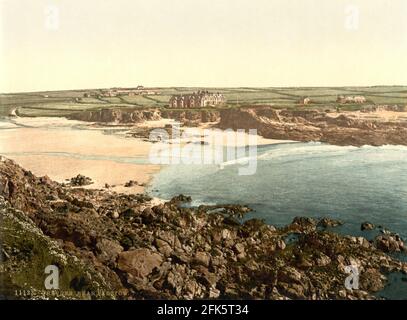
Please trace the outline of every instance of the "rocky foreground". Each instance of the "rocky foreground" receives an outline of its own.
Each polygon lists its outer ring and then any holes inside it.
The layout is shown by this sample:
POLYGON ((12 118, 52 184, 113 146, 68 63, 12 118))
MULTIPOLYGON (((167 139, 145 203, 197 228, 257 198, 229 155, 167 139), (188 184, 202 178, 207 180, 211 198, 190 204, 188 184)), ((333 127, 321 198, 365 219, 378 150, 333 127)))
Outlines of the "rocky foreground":
MULTIPOLYGON (((225 298, 248 299, 375 299, 374 293, 386 286, 386 275, 392 272, 407 272, 407 265, 389 256, 387 252, 404 251, 404 243, 396 235, 384 234, 374 241, 335 234, 331 229, 341 222, 325 219, 297 218, 285 228, 276 228, 254 219, 240 224, 237 218, 248 213, 249 209, 242 206, 204 206, 197 208, 186 208, 179 206, 189 198, 181 195, 161 205, 153 205, 150 198, 144 195, 125 195, 103 190, 91 190, 59 184, 46 177, 36 177, 10 160, 0 158, 0 234, 1 238, 0 295, 7 298, 40 299, 50 297, 44 287, 44 268, 49 265, 56 265, 60 270, 60 291, 53 294, 60 299, 178 299, 225 298), (360 273, 359 290, 345 289, 345 279, 350 275, 345 271, 348 265, 357 266, 360 273)), ((374 227, 364 223, 364 228, 374 227)))

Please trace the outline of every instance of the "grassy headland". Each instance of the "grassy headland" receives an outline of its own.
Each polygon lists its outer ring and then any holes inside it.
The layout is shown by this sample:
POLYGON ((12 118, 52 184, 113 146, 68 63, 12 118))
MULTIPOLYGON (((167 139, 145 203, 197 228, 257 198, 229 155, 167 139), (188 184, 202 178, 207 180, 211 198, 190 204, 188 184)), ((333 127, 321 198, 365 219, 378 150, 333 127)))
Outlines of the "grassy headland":
POLYGON ((154 95, 120 96, 116 97, 83 97, 86 92, 99 90, 82 90, 50 91, 26 93, 14 93, 0 94, 0 115, 8 115, 10 111, 17 108, 19 116, 65 116, 77 111, 94 110, 109 108, 122 108, 126 107, 137 108, 167 108, 170 97, 175 94, 186 93, 191 93, 202 89, 221 93, 226 97, 227 103, 224 108, 234 108, 244 106, 269 105, 276 108, 291 109, 316 109, 322 110, 330 108, 348 111, 358 110, 364 107, 374 105, 407 105, 407 86, 376 86, 372 87, 329 87, 253 88, 244 87, 236 88, 198 88, 190 87, 152 88, 158 94, 154 95), (360 104, 350 104, 342 105, 336 102, 337 95, 362 96, 366 97, 366 103, 360 104), (305 97, 311 98, 311 102, 304 106, 299 101, 305 97))

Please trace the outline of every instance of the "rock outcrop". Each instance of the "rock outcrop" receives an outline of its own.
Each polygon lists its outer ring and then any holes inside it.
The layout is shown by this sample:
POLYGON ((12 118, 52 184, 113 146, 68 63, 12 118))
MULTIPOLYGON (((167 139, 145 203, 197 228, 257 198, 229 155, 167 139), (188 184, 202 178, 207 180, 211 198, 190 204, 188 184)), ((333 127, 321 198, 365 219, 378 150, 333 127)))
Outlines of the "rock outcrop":
MULTIPOLYGON (((198 208, 190 208, 180 205, 191 198, 182 195, 164 204, 153 205, 148 196, 119 194, 106 190, 91 190, 63 185, 34 175, 18 166, 13 161, 2 158, 0 165, 0 230, 2 237, 0 275, 6 285, 0 288, 0 295, 13 299, 20 290, 29 289, 29 293, 21 299, 44 298, 44 268, 48 265, 56 265, 61 269, 61 288, 76 293, 72 298, 173 299, 375 299, 374 294, 386 284, 386 275, 391 272, 407 272, 407 265, 386 254, 388 250, 402 247, 401 239, 380 238, 372 242, 360 237, 342 236, 332 232, 338 221, 326 219, 318 220, 299 216, 287 227, 276 228, 256 219, 241 222, 240 217, 249 213, 247 208, 240 206, 202 206, 198 208), (349 275, 346 270, 349 265, 357 266, 361 277, 359 290, 346 290, 345 280, 349 275), (101 296, 100 291, 110 293, 101 296)), ((67 299, 66 293, 57 293, 57 299, 67 299)))
POLYGON ((79 174, 76 176, 71 178, 70 181, 71 186, 84 186, 89 185, 93 183, 91 178, 90 178, 83 175, 79 174))
POLYGON ((400 237, 399 235, 389 233, 391 234, 386 234, 377 236, 375 240, 377 248, 378 248, 386 252, 394 253, 395 252, 406 252, 407 248, 405 247, 404 242, 400 237))
POLYGON ((107 109, 95 110, 91 110, 73 113, 67 118, 74 120, 86 121, 90 122, 113 123, 137 123, 149 120, 160 120, 161 118, 160 113, 158 109, 151 109, 129 108, 109 108, 107 109))
POLYGON ((215 122, 219 120, 219 111, 215 110, 176 110, 153 108, 116 108, 115 107, 106 109, 85 111, 73 113, 68 117, 70 119, 91 122, 109 123, 132 124, 152 120, 159 120, 163 118, 174 119, 180 122, 190 125, 197 125, 201 123, 211 122, 215 122))
POLYGON ((216 122, 220 120, 220 111, 216 110, 209 110, 163 110, 161 114, 163 118, 174 119, 183 123, 189 126, 195 126, 201 124, 201 123, 216 122))
POLYGON ((246 107, 248 108, 225 109, 220 111, 220 122, 218 126, 223 129, 257 129, 258 134, 266 138, 292 140, 305 142, 314 141, 319 141, 337 145, 351 145, 355 146, 370 145, 378 146, 388 144, 403 145, 407 145, 407 122, 396 122, 384 121, 379 119, 359 118, 355 116, 331 112, 325 112, 313 110, 281 110, 270 107, 246 107))
MULTIPOLYGON (((72 114, 67 118, 78 120, 94 122, 124 124, 133 124, 151 120, 157 120, 165 118, 177 120, 187 126, 197 126, 203 123, 217 123, 216 126, 222 129, 242 129, 247 130, 256 129, 258 134, 266 138, 307 142, 312 141, 318 141, 338 145, 350 145, 357 146, 368 145, 379 146, 387 144, 402 145, 407 145, 407 121, 391 121, 384 119, 359 116, 367 112, 363 109, 359 115, 355 113, 342 113, 330 110, 325 111, 311 110, 301 110, 279 109, 268 106, 251 107, 208 109, 197 109, 175 110, 160 108, 126 108, 114 107, 107 109, 78 112, 72 114)), ((149 136, 145 132, 143 136, 149 136)))
POLYGON ((369 222, 365 222, 361 224, 361 231, 370 231, 375 229, 375 225, 369 222))
POLYGON ((163 261, 163 257, 159 254, 149 249, 143 248, 123 252, 118 256, 117 268, 121 271, 125 272, 131 276, 140 279, 140 280, 144 279, 152 273, 155 269, 160 267, 163 261))

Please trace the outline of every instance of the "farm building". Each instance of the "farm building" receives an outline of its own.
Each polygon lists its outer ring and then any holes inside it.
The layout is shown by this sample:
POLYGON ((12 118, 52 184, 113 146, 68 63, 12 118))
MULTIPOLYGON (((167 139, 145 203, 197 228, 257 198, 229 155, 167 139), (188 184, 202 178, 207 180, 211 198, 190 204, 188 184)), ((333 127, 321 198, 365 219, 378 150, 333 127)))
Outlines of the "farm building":
POLYGON ((84 94, 84 97, 109 97, 126 96, 147 95, 154 95, 158 93, 154 91, 147 89, 142 86, 138 86, 137 88, 115 88, 103 89, 98 92, 88 92, 84 94))
POLYGON ((307 105, 311 103, 313 101, 308 97, 303 97, 305 98, 301 98, 299 102, 301 105, 307 105))
POLYGON ((342 96, 338 96, 337 101, 338 103, 345 104, 361 104, 366 103, 367 99, 363 96, 346 96, 340 95, 342 96))

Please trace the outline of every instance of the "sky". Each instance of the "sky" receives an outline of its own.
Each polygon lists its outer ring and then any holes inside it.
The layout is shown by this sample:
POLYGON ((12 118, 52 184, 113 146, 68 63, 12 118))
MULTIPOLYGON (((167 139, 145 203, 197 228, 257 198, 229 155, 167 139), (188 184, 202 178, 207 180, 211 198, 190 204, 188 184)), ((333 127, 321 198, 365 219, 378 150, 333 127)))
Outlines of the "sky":
POLYGON ((407 1, 401 0, 170 0, 0 0, 0 92, 15 92, 127 86, 190 86, 213 87, 327 86, 388 85, 407 85, 407 1))

